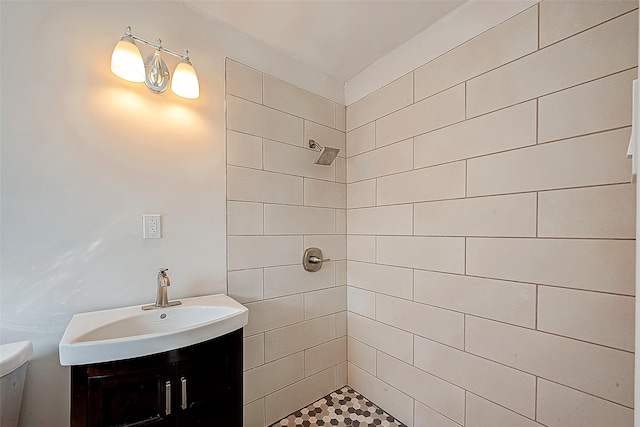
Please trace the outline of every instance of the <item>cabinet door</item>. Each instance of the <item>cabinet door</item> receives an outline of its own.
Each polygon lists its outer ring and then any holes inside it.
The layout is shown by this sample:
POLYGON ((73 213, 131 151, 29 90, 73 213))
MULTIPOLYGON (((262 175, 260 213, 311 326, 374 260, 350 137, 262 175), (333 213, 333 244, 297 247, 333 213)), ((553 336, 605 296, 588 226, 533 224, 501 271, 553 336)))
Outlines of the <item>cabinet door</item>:
POLYGON ((214 353, 205 352, 196 358, 177 363, 176 374, 177 391, 176 402, 180 421, 178 425, 190 426, 205 425, 209 426, 226 424, 220 418, 224 413, 224 409, 227 403, 227 397, 230 386, 228 377, 227 356, 224 352, 214 353))
POLYGON ((173 373, 170 368, 156 368, 88 377, 88 426, 92 427, 131 426, 167 426, 175 423, 174 417, 166 411, 167 405, 176 404, 171 401, 171 390, 174 386, 167 387, 167 383, 172 377, 173 373))
POLYGON ((242 397, 241 393, 242 369, 242 340, 241 331, 225 336, 193 348, 188 357, 176 364, 177 399, 176 404, 178 408, 177 415, 177 426, 218 426, 233 427, 242 425, 242 397))

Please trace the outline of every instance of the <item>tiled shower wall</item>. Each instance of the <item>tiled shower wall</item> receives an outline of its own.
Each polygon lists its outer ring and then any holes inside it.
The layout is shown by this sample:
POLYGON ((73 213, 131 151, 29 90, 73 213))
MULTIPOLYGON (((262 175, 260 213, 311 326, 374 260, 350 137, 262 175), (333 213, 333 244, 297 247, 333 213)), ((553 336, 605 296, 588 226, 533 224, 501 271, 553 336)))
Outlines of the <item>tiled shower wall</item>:
POLYGON ((228 294, 249 307, 249 323, 245 328, 244 387, 245 427, 263 427, 346 384, 347 377, 346 298, 346 213, 345 110, 342 106, 228 59, 226 65, 227 141, 228 294), (305 272, 300 264, 306 247, 320 247, 325 258, 332 258, 317 273, 305 272), (328 167, 313 164, 319 153, 306 148, 310 138, 322 145, 341 148, 340 156, 328 167))
POLYGON ((487 426, 532 427, 633 426, 635 185, 630 184, 630 162, 626 159, 631 117, 631 83, 637 74, 637 1, 564 2, 545 1, 417 69, 347 108, 348 384, 409 425, 425 427, 487 426))

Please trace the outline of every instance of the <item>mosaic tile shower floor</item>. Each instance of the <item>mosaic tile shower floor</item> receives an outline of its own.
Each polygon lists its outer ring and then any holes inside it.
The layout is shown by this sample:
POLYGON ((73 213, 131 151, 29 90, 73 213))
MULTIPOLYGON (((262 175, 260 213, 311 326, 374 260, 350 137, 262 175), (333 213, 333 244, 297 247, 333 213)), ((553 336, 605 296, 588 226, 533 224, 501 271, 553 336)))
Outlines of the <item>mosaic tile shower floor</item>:
POLYGON ((388 414, 350 387, 346 386, 297 411, 285 418, 271 425, 271 427, 308 427, 325 426, 330 427, 334 426, 341 427, 405 427, 407 426, 388 414))

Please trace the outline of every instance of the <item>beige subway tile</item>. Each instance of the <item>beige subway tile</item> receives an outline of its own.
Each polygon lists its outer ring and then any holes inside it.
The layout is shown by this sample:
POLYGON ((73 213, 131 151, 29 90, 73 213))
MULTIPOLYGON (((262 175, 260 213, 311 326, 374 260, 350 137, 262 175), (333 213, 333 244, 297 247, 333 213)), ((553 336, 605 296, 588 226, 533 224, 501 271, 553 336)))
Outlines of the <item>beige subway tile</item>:
POLYGON ((345 158, 341 157, 337 157, 335 160, 336 178, 335 177, 336 182, 345 184, 346 182, 346 167, 347 163, 345 158))
POLYGON ((264 402, 264 398, 262 398, 243 406, 243 427, 263 427, 266 425, 265 416, 264 402))
POLYGON ((333 209, 284 205, 278 205, 268 204, 264 206, 264 230, 265 234, 273 235, 282 234, 335 234, 335 212, 333 209))
POLYGON ((413 335, 405 331, 399 329, 356 314, 348 311, 348 324, 349 336, 368 345, 409 363, 413 363, 413 335))
POLYGON ((464 423, 465 390, 401 361, 379 351, 377 357, 377 377, 421 402, 426 404, 459 423, 464 423))
POLYGON ((634 328, 635 298, 631 297, 540 286, 538 296, 538 329, 544 331, 632 352, 634 351, 634 328))
POLYGON ((259 269, 255 269, 232 271, 228 271, 228 295, 241 303, 263 300, 263 269, 259 269))
POLYGON ((338 104, 335 104, 335 128, 340 131, 345 132, 346 130, 346 107, 342 105, 338 104))
POLYGON ((455 273, 464 273, 465 239, 453 237, 426 237, 378 236, 376 250, 378 263, 395 266, 455 273))
POLYGON ((540 237, 597 238, 635 238, 635 219, 636 187, 635 183, 618 185, 540 192, 538 196, 538 232, 540 237))
POLYGON ((355 182, 356 183, 347 184, 347 208, 352 209, 352 208, 371 207, 376 205, 376 179, 370 179, 370 180, 355 182))
POLYGON ((305 293, 305 319, 310 319, 340 312, 346 311, 347 303, 346 286, 337 286, 337 287, 310 292, 305 293))
POLYGON ((483 319, 468 316, 466 320, 466 351, 555 382, 560 383, 605 399, 629 406, 633 406, 633 380, 634 358, 633 354, 584 342, 483 319))
POLYGON ((346 336, 347 334, 347 313, 348 312, 344 311, 342 312, 336 313, 335 318, 336 316, 336 335, 337 337, 346 336))
POLYGON ((631 99, 628 95, 632 87, 633 80, 638 78, 638 72, 636 68, 558 92, 539 98, 538 141, 544 142, 631 125, 631 99))
POLYGON ((347 130, 350 131, 363 125, 409 105, 413 102, 413 73, 409 73, 348 106, 347 109, 347 130))
POLYGON ((467 274, 477 276, 519 281, 563 287, 616 293, 634 295, 635 248, 634 241, 604 240, 520 239, 484 239, 468 238, 467 243, 467 274))
POLYGON ((537 419, 546 426, 553 427, 601 427, 605 426, 632 427, 634 416, 633 409, 621 406, 551 382, 539 378, 538 382, 537 419))
POLYGON ((472 196, 566 188, 630 182, 631 161, 625 157, 630 135, 629 128, 617 130, 540 145, 474 159, 467 160, 467 195, 472 196))
POLYGON ((376 298, 376 293, 351 286, 347 286, 347 309, 351 312, 373 319, 375 319, 375 312, 376 306, 375 302, 376 298))
POLYGON ((298 261, 295 265, 280 266, 265 268, 264 273, 264 297, 268 299, 271 298, 322 289, 335 286, 335 272, 333 263, 327 263, 317 272, 308 272, 303 269, 301 265, 301 254, 299 254, 298 261))
POLYGON ((637 1, 618 1, 582 0, 580 1, 545 1, 540 3, 540 44, 541 48, 578 33, 638 7, 637 1))
POLYGON ((535 417, 535 407, 536 385, 534 376, 468 353, 416 336, 415 341, 415 366, 429 373, 452 383, 466 390, 484 397, 514 411, 531 418, 535 417))
POLYGON ((465 427, 505 426, 512 427, 544 427, 534 421, 486 400, 471 393, 467 393, 466 400, 466 420, 465 427))
POLYGON ((464 161, 431 167, 379 178, 377 182, 377 204, 382 205, 459 198, 465 197, 466 166, 464 161))
POLYGON ((345 361, 341 363, 336 366, 336 389, 342 388, 348 384, 348 363, 345 359, 345 361))
POLYGON ((467 117, 472 117, 524 101, 636 66, 638 44, 637 30, 638 26, 637 14, 628 14, 538 51, 473 79, 467 82, 467 117))
POLYGON ((263 204, 259 203, 227 201, 227 235, 261 235, 263 232, 263 204))
POLYGON ((346 138, 346 145, 347 157, 351 157, 375 149, 375 122, 372 122, 364 126, 354 129, 347 133, 346 138))
POLYGON ((465 121, 415 137, 414 168, 418 168, 466 159, 536 144, 536 101, 533 100, 465 121))
POLYGON ((264 74, 263 87, 263 101, 265 105, 287 113, 313 121, 327 126, 334 127, 335 123, 335 104, 329 100, 305 90, 299 88, 288 83, 264 74))
POLYGON ((347 337, 345 336, 328 342, 309 349, 305 351, 305 375, 307 377, 344 362, 347 360, 347 337))
POLYGON ((426 305, 420 303, 378 294, 375 299, 375 319, 381 322, 450 346, 462 349, 464 348, 464 314, 426 305))
POLYGON ((413 169, 413 140, 409 139, 392 145, 361 154, 347 159, 347 182, 351 183, 391 174, 407 171, 413 169))
POLYGON ((409 138, 465 120, 465 85, 461 84, 411 105, 389 115, 376 120, 376 146, 378 147, 409 138))
POLYGON ((415 70, 415 97, 416 101, 436 93, 512 61, 536 50, 538 42, 538 18, 537 7, 534 6, 474 38, 415 70))
POLYGON ((378 207, 351 209, 347 210, 347 221, 350 234, 403 235, 411 235, 413 230, 413 207, 410 203, 403 205, 399 205, 378 207))
POLYGON ((301 146, 303 138, 303 120, 280 111, 232 96, 227 96, 227 129, 287 143, 301 146))
POLYGON ((301 205, 303 202, 303 178, 275 173, 256 170, 232 166, 227 166, 227 200, 249 201, 260 202, 275 203, 296 204, 301 205))
POLYGON ((303 321, 304 317, 303 308, 303 294, 289 296, 244 304, 249 310, 249 320, 247 324, 244 328, 244 335, 248 336, 278 328, 297 323, 303 321))
POLYGON ((371 262, 376 262, 376 236, 365 236, 347 235, 347 259, 356 261, 371 262))
POLYGON ((390 266, 364 263, 355 261, 350 258, 348 262, 347 278, 349 285, 379 293, 395 296, 406 299, 412 299, 413 293, 413 270, 406 268, 402 268, 390 266))
POLYGON ((262 103, 262 73, 256 70, 234 61, 226 58, 226 73, 225 80, 227 93, 258 103, 262 103))
POLYGON ((243 367, 245 371, 264 364, 264 334, 260 333, 249 337, 245 337, 243 341, 244 350, 243 367))
POLYGON ((397 419, 406 424, 410 425, 413 415, 413 399, 404 393, 391 386, 353 364, 349 363, 348 371, 349 385, 375 403, 397 419))
POLYGON ((244 395, 243 402, 246 404, 291 384, 304 378, 304 354, 301 352, 263 365, 245 372, 243 377, 244 383, 243 387, 244 395))
POLYGON ((309 178, 313 178, 331 181, 335 181, 335 163, 329 166, 322 166, 314 164, 319 153, 311 149, 291 145, 269 140, 263 140, 264 170, 291 175, 296 175, 309 178))
POLYGON ((521 194, 427 202, 414 205, 414 235, 449 236, 493 236, 516 237, 536 237, 536 193, 521 194))
POLYGON ((461 424, 456 423, 438 412, 424 405, 417 400, 415 401, 414 418, 414 427, 459 427, 461 424))
POLYGON ((368 372, 374 375, 376 374, 376 350, 372 347, 348 336, 348 361, 354 364, 368 372))
POLYGON ((336 209, 335 211, 336 223, 336 234, 346 234, 347 230, 346 221, 346 210, 344 209, 336 209))
POLYGON ((340 151, 338 156, 342 157, 346 157, 346 141, 345 132, 341 131, 306 120, 305 119, 304 128, 304 147, 308 147, 309 140, 313 140, 324 147, 338 148, 340 151))
POLYGON ((335 262, 336 274, 336 286, 346 285, 347 283, 347 262, 345 258, 344 260, 340 260, 335 262))
POLYGON ((265 332, 265 361, 269 362, 297 352, 305 350, 336 338, 335 321, 335 316, 325 316, 295 324, 281 328, 265 332))
POLYGON ((342 260, 346 260, 346 235, 306 235, 304 238, 304 244, 305 248, 312 247, 317 247, 322 250, 323 258, 328 258, 334 261, 342 260))
POLYGON ((303 244, 302 236, 228 236, 228 258, 229 270, 239 270, 255 268, 299 263, 303 244), (279 248, 275 252, 273 248, 279 248))
POLYGON ((227 164, 252 168, 257 169, 262 169, 262 138, 232 131, 227 131, 227 164))
POLYGON ((304 379, 266 396, 265 400, 266 412, 266 418, 268 426, 300 408, 330 393, 336 389, 336 368, 331 368, 304 379))
POLYGON ((346 209, 346 184, 306 178, 304 180, 304 202, 305 206, 325 207, 346 209))
POLYGON ((456 311, 527 327, 534 328, 536 319, 536 286, 522 283, 511 282, 466 276, 423 271, 414 271, 414 300, 423 303, 456 311))

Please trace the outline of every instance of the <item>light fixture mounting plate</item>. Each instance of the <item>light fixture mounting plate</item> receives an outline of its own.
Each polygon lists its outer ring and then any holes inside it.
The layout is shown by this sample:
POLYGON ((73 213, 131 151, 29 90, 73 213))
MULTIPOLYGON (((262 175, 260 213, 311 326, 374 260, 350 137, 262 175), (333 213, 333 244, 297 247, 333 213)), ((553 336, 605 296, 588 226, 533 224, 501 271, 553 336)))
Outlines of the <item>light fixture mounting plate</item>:
POLYGON ((169 70, 165 62, 161 57, 159 51, 157 51, 153 54, 145 59, 145 83, 148 88, 155 92, 160 93, 164 92, 168 88, 170 77, 169 70))

